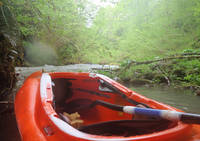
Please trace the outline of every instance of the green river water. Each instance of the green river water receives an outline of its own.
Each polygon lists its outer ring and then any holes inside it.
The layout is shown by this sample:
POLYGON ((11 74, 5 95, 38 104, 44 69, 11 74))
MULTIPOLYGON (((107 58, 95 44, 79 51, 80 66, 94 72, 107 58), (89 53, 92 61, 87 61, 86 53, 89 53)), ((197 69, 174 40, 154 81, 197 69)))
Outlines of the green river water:
POLYGON ((171 88, 165 87, 155 87, 151 88, 145 87, 138 87, 128 86, 129 88, 138 93, 142 95, 160 102, 164 103, 182 110, 186 112, 195 113, 196 113, 200 114, 200 96, 196 96, 191 90, 184 90, 171 88))

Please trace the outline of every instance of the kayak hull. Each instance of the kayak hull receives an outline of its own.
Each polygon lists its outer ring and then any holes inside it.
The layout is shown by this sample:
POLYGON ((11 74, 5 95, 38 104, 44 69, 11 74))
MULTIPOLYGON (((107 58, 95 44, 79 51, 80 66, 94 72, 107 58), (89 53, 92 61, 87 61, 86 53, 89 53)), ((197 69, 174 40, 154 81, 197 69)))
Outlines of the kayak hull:
MULTIPOLYGON (((96 96, 95 94, 99 94, 96 88, 95 89, 95 84, 99 83, 99 79, 105 81, 113 86, 122 93, 128 98, 138 102, 147 104, 154 108, 166 110, 170 110, 181 111, 172 107, 147 98, 130 90, 122 85, 118 83, 107 77, 101 75, 89 73, 77 73, 69 72, 42 74, 42 72, 35 72, 26 79, 23 85, 18 92, 16 96, 15 103, 15 110, 16 118, 22 141, 58 141, 62 140, 81 141, 79 140, 86 141, 90 140, 99 141, 105 140, 106 141, 120 141, 124 140, 131 141, 176 141, 193 140, 199 138, 198 131, 200 131, 199 126, 195 125, 195 126, 182 123, 183 122, 178 122, 176 126, 170 128, 165 130, 149 134, 140 135, 124 137, 125 136, 111 136, 95 135, 82 132, 73 127, 61 119, 58 114, 53 107, 54 103, 53 102, 54 97, 52 87, 52 80, 60 78, 64 78, 69 80, 75 82, 73 86, 73 90, 79 91, 79 93, 86 93, 83 90, 90 88, 92 91, 96 91, 96 93, 91 96, 92 101, 96 96)), ((97 117, 98 120, 105 121, 114 120, 118 120, 122 117, 124 119, 129 118, 130 120, 130 115, 117 112, 112 112, 105 108, 98 108, 98 112, 103 113, 97 117)), ((83 115, 84 121, 87 125, 97 121, 93 120, 98 114, 96 110, 93 113, 91 109, 91 113, 87 113, 87 117, 83 115)), ((127 104, 126 102, 120 101, 118 97, 114 97, 108 100, 110 102, 114 102, 118 104, 127 104)), ((102 99, 107 99, 105 95, 101 95, 102 99)))

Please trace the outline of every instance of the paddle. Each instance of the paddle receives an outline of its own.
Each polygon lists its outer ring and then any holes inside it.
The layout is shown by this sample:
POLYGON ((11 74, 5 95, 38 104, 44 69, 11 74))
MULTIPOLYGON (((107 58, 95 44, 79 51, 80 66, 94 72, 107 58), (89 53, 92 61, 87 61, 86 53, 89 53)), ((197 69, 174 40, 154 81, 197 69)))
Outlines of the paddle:
POLYGON ((91 105, 91 107, 93 107, 97 105, 100 105, 108 108, 111 109, 123 112, 130 114, 136 115, 140 115, 148 117, 152 118, 151 117, 159 119, 164 119, 172 121, 181 121, 185 123, 196 124, 200 124, 200 115, 198 114, 185 113, 181 112, 166 110, 153 109, 147 108, 143 108, 131 106, 122 106, 109 103, 99 100, 95 100, 91 105))
POLYGON ((129 114, 146 116, 146 117, 159 119, 163 119, 173 121, 181 121, 185 123, 194 124, 200 124, 200 116, 199 114, 195 114, 180 112, 167 110, 163 110, 147 108, 143 108, 132 106, 122 106, 114 104, 109 103, 101 100, 97 100, 93 101, 89 99, 81 98, 82 99, 77 99, 73 100, 65 105, 65 112, 69 113, 78 112, 92 108, 96 106, 96 105, 100 105, 116 111, 119 111, 124 112, 129 114))

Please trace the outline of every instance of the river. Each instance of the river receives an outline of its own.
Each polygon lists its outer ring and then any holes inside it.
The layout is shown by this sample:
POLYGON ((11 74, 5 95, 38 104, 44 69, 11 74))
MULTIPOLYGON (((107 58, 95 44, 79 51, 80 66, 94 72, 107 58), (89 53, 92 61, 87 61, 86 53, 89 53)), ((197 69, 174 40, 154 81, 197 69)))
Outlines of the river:
POLYGON ((164 103, 182 110, 186 112, 196 113, 200 114, 200 103, 199 105, 200 100, 200 96, 197 96, 190 90, 177 89, 166 87, 154 87, 150 88, 146 87, 136 87, 129 85, 128 87, 134 91, 142 95, 160 102, 164 103))

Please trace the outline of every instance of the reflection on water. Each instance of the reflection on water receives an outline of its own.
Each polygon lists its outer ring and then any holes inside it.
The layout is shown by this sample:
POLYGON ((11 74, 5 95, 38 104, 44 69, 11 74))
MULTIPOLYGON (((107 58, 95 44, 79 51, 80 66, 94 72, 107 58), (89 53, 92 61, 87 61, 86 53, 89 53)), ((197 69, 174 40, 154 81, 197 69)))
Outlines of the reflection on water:
POLYGON ((188 90, 184 90, 169 88, 153 87, 155 88, 141 87, 136 87, 128 86, 129 88, 138 93, 142 95, 160 102, 164 103, 182 110, 186 112, 196 113, 200 114, 200 96, 196 96, 191 92, 193 91, 188 90))

